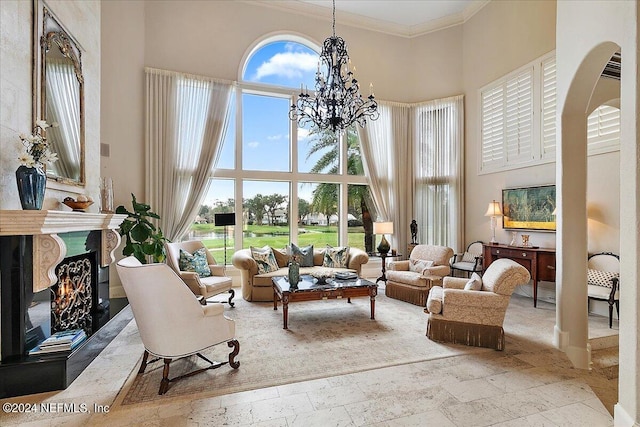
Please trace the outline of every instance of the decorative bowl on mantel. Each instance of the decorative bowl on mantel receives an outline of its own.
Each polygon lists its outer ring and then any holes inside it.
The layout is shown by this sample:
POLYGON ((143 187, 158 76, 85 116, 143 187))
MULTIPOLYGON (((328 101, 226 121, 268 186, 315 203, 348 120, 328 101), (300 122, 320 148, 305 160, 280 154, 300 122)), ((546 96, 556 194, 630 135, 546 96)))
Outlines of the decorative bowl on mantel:
POLYGON ((69 207, 74 211, 81 212, 85 212, 85 208, 86 209, 94 203, 92 200, 75 200, 70 197, 68 197, 63 200, 63 204, 64 204, 69 207))

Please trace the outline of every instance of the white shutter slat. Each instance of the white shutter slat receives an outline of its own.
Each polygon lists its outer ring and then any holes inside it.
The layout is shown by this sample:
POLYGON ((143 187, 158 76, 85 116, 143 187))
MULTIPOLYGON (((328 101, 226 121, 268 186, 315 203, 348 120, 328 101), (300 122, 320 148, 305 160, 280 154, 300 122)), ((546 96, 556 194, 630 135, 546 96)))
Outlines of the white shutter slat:
POLYGON ((556 63, 555 56, 542 62, 542 80, 541 84, 542 98, 541 124, 542 144, 542 153, 543 157, 550 157, 555 155, 557 142, 556 141, 556 63))
POLYGON ((611 151, 619 149, 620 125, 620 110, 614 107, 603 105, 594 110, 587 120, 587 146, 589 154, 595 154, 601 152, 611 151))

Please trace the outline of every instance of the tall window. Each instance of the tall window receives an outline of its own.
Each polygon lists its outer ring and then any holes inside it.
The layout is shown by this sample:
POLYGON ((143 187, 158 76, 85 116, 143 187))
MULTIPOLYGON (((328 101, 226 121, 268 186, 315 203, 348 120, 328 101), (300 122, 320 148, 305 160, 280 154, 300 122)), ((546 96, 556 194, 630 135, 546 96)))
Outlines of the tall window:
POLYGON ((213 237, 221 235, 214 225, 203 220, 207 212, 231 208, 236 214, 236 225, 231 232, 235 240, 229 239, 228 261, 233 250, 255 246, 269 245, 275 248, 283 248, 291 241, 300 245, 313 244, 320 249, 325 245, 348 245, 365 249, 365 229, 371 227, 370 199, 362 167, 357 131, 353 128, 341 136, 309 127, 299 128, 289 118, 289 108, 303 85, 312 91, 318 64, 318 47, 298 37, 279 38, 262 41, 252 52, 244 65, 233 108, 233 117, 206 196, 202 202, 200 224, 194 224, 190 239, 203 237, 208 247, 221 251, 221 243, 207 237, 210 228, 216 230, 213 237))
POLYGON ((463 149, 463 97, 458 97, 428 102, 415 108, 416 132, 416 203, 417 222, 425 225, 421 239, 426 243, 458 248, 461 244, 462 228, 463 195, 462 191, 463 149))

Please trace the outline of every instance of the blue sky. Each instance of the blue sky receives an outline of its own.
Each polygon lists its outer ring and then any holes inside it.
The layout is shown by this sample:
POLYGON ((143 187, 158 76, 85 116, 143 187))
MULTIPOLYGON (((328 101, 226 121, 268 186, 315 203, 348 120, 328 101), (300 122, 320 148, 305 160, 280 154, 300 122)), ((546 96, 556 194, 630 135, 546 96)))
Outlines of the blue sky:
MULTIPOLYGON (((242 97, 243 107, 243 136, 242 140, 243 154, 242 167, 246 170, 263 170, 290 171, 289 134, 290 121, 288 113, 290 106, 290 99, 244 93, 242 97)), ((312 91, 318 62, 318 54, 309 48, 298 43, 284 42, 275 42, 264 46, 255 52, 250 58, 245 69, 244 80, 252 82, 295 88, 299 90, 301 83, 312 91)), ((235 121, 236 109, 234 104, 232 117, 218 164, 219 168, 233 168, 234 162, 235 121)), ((288 194, 288 183, 253 182, 244 183, 244 197, 249 198, 258 193, 269 194, 276 192, 283 192, 288 194)), ((299 149, 299 171, 308 172, 321 153, 306 160, 306 154, 310 145, 313 141, 309 138, 307 129, 298 129, 299 149)), ((231 181, 224 183, 216 181, 205 198, 204 204, 212 205, 216 199, 225 200, 234 196, 231 181)), ((302 197, 310 200, 310 186, 305 186, 302 197)))

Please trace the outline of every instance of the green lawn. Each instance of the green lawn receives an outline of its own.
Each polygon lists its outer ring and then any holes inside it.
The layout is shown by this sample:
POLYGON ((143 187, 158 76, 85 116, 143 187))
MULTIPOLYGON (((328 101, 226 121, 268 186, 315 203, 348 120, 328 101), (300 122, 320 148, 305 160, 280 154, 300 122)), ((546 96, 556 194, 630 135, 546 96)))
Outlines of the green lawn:
MULTIPOLYGON (((243 245, 246 249, 251 246, 260 247, 267 245, 276 248, 284 248, 290 243, 289 226, 249 225, 244 232, 243 245)), ((327 245, 338 246, 338 226, 299 226, 298 246, 306 246, 312 244, 317 248, 321 248, 327 245)), ((224 238, 201 238, 205 246, 210 249, 218 262, 224 262, 224 238)), ((361 227, 349 227, 348 234, 348 246, 364 249, 364 231, 361 227)), ((224 227, 217 227, 212 224, 193 224, 192 229, 196 234, 193 238, 199 239, 198 234, 213 232, 223 234, 224 227)), ((234 240, 230 229, 227 238, 227 263, 229 263, 234 252, 234 240)))

